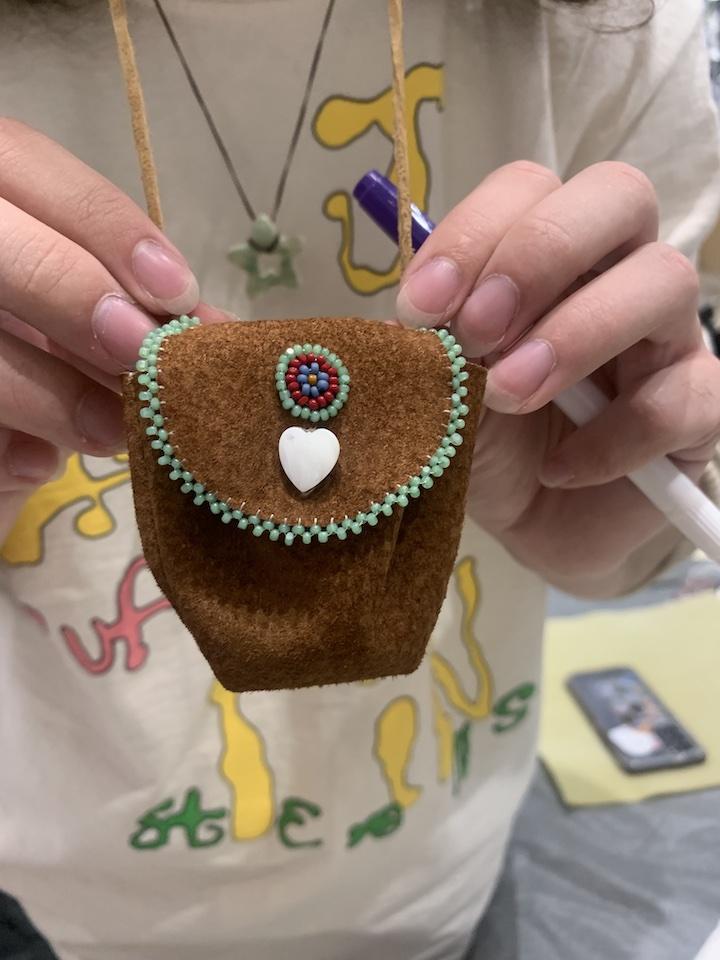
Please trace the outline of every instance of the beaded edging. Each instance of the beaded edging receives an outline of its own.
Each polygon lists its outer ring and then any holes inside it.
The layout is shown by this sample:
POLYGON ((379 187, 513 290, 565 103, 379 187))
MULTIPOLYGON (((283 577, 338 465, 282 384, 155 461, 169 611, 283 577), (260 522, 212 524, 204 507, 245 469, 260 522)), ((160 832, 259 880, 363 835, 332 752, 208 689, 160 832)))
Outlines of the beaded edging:
MULTIPOLYGON (((143 388, 137 398, 147 405, 140 410, 140 417, 150 421, 146 431, 152 449, 159 452, 158 464, 169 468, 169 479, 179 482, 181 492, 193 495, 194 504, 200 506, 207 503, 212 513, 218 515, 223 523, 235 522, 240 530, 251 529, 254 536, 261 537, 266 533, 271 541, 281 541, 290 546, 297 540, 305 544, 313 542, 327 543, 332 536, 345 541, 349 533, 360 534, 365 526, 376 527, 380 515, 391 516, 395 508, 404 508, 425 489, 430 489, 446 470, 463 440, 462 434, 468 409, 464 401, 469 392, 464 384, 470 375, 463 368, 467 363, 453 335, 441 328, 426 331, 437 336, 447 353, 452 375, 452 393, 448 421, 440 444, 415 476, 385 494, 382 500, 372 502, 367 510, 324 526, 280 523, 234 509, 205 488, 175 455, 162 411, 157 363, 159 352, 166 337, 180 334, 199 325, 197 317, 181 316, 150 332, 143 341, 136 366, 138 384, 143 388)), ((291 346, 281 358, 276 369, 276 382, 279 394, 284 387, 278 379, 283 358, 300 353, 322 353, 339 361, 335 365, 348 379, 340 383, 345 387, 343 405, 350 387, 347 370, 336 355, 320 346, 309 344, 291 346)), ((296 415, 315 422, 332 417, 327 410, 309 412, 308 407, 300 407, 310 416, 296 415), (315 412, 328 414, 313 421, 310 414, 315 412)))

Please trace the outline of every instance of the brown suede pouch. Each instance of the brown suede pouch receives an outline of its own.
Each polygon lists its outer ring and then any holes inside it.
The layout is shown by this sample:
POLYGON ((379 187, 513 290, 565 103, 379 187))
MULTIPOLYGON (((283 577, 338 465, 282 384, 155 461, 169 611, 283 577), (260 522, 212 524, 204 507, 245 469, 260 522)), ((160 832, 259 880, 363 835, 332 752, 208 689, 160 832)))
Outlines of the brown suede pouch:
MULTIPOLYGON (((412 672, 420 663, 444 599, 457 550, 486 371, 468 364, 465 439, 443 475, 417 498, 343 541, 332 536, 327 543, 275 542, 226 522, 182 493, 150 445, 135 375, 125 378, 125 408, 136 515, 147 562, 161 588, 197 642, 219 681, 231 691, 267 690, 354 681, 412 672)), ((319 526, 357 514, 417 473, 438 447, 447 425, 452 376, 446 351, 436 335, 357 319, 328 318, 203 325, 166 339, 157 365, 164 416, 177 456, 196 479, 227 502, 265 518, 319 526), (274 382, 277 359, 290 345, 308 342, 322 344, 342 358, 353 378, 347 403, 336 418, 316 425, 335 432, 342 452, 330 480, 308 498, 300 498, 286 481, 278 457, 278 438, 288 426, 311 426, 283 410, 274 382)))

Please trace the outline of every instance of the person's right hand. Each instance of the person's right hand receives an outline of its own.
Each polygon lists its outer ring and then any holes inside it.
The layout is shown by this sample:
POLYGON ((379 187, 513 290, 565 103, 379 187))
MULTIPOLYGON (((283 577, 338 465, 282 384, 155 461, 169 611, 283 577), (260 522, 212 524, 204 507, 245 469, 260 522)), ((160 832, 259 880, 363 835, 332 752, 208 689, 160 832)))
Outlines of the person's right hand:
POLYGON ((114 454, 124 447, 118 375, 132 367, 142 340, 155 323, 154 317, 192 312, 198 301, 198 285, 184 258, 130 198, 59 145, 18 121, 0 118, 0 501, 13 492, 26 492, 50 478, 60 466, 61 451, 71 450, 98 456, 114 454))

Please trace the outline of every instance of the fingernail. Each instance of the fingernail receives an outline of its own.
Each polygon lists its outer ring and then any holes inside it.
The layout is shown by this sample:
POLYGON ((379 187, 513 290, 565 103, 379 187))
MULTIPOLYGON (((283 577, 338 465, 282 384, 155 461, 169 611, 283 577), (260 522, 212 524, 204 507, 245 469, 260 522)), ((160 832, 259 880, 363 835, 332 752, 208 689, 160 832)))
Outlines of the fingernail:
POLYGON ((399 292, 396 304, 397 316, 402 324, 411 327, 435 326, 443 320, 462 284, 462 277, 457 264, 447 258, 436 258, 425 264, 407 280, 399 292))
POLYGON ((513 413, 518 411, 529 398, 533 396, 542 385, 556 365, 555 353, 550 343, 544 340, 531 340, 525 342, 491 368, 488 378, 485 400, 490 409, 503 413, 513 413))
POLYGON ((110 294, 102 298, 95 307, 91 321, 94 335, 101 348, 125 369, 131 369, 137 359, 138 351, 145 337, 156 325, 151 318, 135 305, 122 297, 110 294))
POLYGON ((198 283, 186 262, 176 254, 165 248, 153 240, 143 240, 136 245, 132 255, 132 266, 136 280, 151 297, 170 314, 180 314, 189 312, 195 308, 199 299, 198 283))
POLYGON ((43 483, 51 479, 58 466, 59 456, 57 449, 46 442, 14 437, 8 446, 5 453, 5 462, 8 473, 17 479, 36 484, 43 483))
POLYGON ((547 488, 554 488, 561 487, 572 482, 575 476, 571 468, 560 460, 551 459, 545 463, 541 469, 539 477, 540 483, 547 488))
POLYGON ((482 357, 496 349, 504 338, 516 313, 520 293, 516 285, 508 276, 495 275, 487 278, 476 288, 464 303, 455 320, 455 326, 458 338, 462 344, 466 355, 474 357, 482 357))
POLYGON ((107 451, 120 451, 124 445, 124 434, 120 399, 110 392, 99 387, 92 387, 83 395, 76 409, 76 422, 79 433, 89 444, 107 451))

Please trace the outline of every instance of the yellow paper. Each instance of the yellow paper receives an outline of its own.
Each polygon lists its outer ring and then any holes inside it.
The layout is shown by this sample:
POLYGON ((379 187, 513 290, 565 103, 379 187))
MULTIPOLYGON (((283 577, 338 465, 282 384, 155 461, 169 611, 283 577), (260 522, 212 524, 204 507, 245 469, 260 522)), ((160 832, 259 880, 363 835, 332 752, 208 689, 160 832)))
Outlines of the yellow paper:
POLYGON ((705 593, 647 608, 605 612, 551 620, 548 625, 543 676, 544 691, 541 724, 540 753, 566 804, 576 806, 635 802, 654 796, 720 786, 720 598, 712 593, 705 593), (703 764, 660 772, 628 774, 621 770, 567 690, 566 681, 573 673, 620 666, 632 667, 703 747, 708 757, 703 764))

